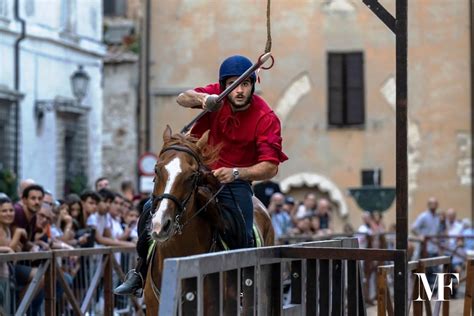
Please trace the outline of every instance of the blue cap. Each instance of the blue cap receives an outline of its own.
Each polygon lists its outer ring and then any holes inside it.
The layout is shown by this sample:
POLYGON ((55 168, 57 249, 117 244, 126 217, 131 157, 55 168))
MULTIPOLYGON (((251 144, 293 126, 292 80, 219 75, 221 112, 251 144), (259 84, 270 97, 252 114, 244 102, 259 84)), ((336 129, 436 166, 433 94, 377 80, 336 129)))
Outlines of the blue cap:
MULTIPOLYGON (((253 65, 251 61, 246 57, 239 55, 234 55, 224 60, 220 67, 219 72, 219 82, 223 81, 227 78, 236 76, 239 77, 253 65)), ((256 75, 254 71, 249 77, 254 83, 256 80, 256 75)))

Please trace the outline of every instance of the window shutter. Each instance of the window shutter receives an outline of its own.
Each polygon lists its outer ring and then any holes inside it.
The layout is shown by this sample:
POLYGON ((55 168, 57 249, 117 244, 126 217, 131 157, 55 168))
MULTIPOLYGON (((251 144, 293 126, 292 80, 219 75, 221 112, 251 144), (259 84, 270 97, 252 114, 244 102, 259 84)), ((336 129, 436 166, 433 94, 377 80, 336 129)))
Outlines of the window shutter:
POLYGON ((8 100, 0 99, 0 170, 9 170, 13 171, 14 166, 15 152, 16 134, 15 136, 16 127, 15 112, 13 107, 14 103, 8 100))
POLYGON ((363 64, 363 57, 361 53, 346 54, 345 64, 346 68, 346 80, 347 112, 346 123, 350 125, 357 124, 363 124, 365 115, 364 110, 364 87, 363 64))
POLYGON ((330 53, 328 57, 328 96, 329 102, 328 117, 328 121, 330 125, 340 125, 344 124, 344 83, 343 54, 334 54, 330 53))

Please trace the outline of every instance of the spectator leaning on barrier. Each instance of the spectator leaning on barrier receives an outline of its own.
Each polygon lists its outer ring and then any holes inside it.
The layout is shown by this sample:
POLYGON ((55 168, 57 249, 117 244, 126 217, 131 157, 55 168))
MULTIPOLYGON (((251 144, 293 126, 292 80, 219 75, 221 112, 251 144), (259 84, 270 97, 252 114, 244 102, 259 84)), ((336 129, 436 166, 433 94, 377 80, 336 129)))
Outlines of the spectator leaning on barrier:
POLYGON ((51 237, 62 241, 68 243, 74 239, 74 235, 73 220, 68 211, 68 205, 64 202, 59 205, 52 207, 52 216, 53 214, 51 225, 51 237))
POLYGON ((368 236, 372 235, 373 233, 372 227, 373 225, 373 221, 372 216, 370 212, 363 212, 362 216, 362 220, 363 222, 361 226, 360 225, 357 232, 360 234, 357 234, 358 239, 360 248, 368 248, 369 244, 368 236))
POLYGON ((86 226, 85 216, 84 214, 83 207, 81 202, 80 197, 75 194, 70 194, 66 197, 65 204, 67 205, 67 209, 68 213, 71 217, 72 218, 73 228, 75 232, 80 229, 84 229, 86 226))
POLYGON ((304 198, 303 204, 300 205, 297 209, 296 215, 296 219, 300 219, 315 215, 317 206, 316 198, 315 194, 311 193, 307 193, 304 198))
POLYGON ((23 194, 24 189, 29 186, 37 183, 32 179, 23 179, 25 180, 21 180, 18 189, 18 197, 20 200, 20 205, 21 203, 21 198, 23 194))
MULTIPOLYGON (((458 236, 458 238, 449 238, 446 244, 448 249, 445 251, 445 255, 451 256, 451 273, 461 273, 463 269, 464 265, 464 261, 466 256, 465 250, 463 246, 463 240, 461 236, 463 230, 463 226, 462 222, 456 219, 457 214, 454 208, 449 208, 446 212, 446 234, 449 236, 458 236)), ((458 290, 459 286, 459 282, 456 280, 452 280, 453 285, 452 298, 456 297, 458 290)))
MULTIPOLYGON (((10 249, 16 252, 21 252, 27 243, 27 231, 23 228, 17 227, 13 224, 15 215, 12 204, 9 198, 0 198, 0 248, 5 247, 4 249, 11 253, 10 249)), ((38 268, 24 265, 24 262, 15 262, 12 269, 15 282, 15 287, 20 293, 20 299, 24 295, 27 285, 32 281, 38 270, 38 268)), ((34 296, 31 306, 33 314, 38 312, 43 300, 43 294, 40 289, 40 292, 34 296)), ((41 278, 39 281, 41 289, 43 280, 41 278)), ((2 304, 2 306, 8 306, 9 302, 6 304, 2 304)), ((24 190, 22 194, 26 194, 24 190)))
MULTIPOLYGON (((28 237, 28 241, 33 241, 36 224, 36 218, 35 214, 40 210, 42 203, 44 195, 44 189, 39 185, 34 184, 27 187, 23 192, 22 196, 21 203, 16 203, 14 207, 15 211, 14 225, 18 228, 22 228, 26 230, 28 237)), ((26 244, 23 249, 27 252, 33 246, 30 244, 26 244)))
MULTIPOLYGON (((470 219, 465 217, 462 221, 463 226, 462 235, 465 236, 470 236, 474 237, 474 228, 472 228, 472 224, 470 219)), ((474 238, 464 238, 464 248, 467 254, 468 255, 473 256, 474 254, 474 238)))
POLYGON ((97 212, 97 206, 101 199, 101 198, 97 192, 87 190, 82 193, 80 197, 82 206, 84 222, 87 223, 87 221, 88 217, 97 212))
MULTIPOLYGON (((421 213, 417 218, 412 226, 412 233, 422 238, 428 235, 436 235, 440 233, 440 219, 437 213, 438 206, 438 202, 436 198, 432 197, 427 202, 428 209, 421 213)), ((428 257, 433 257, 438 255, 439 250, 436 244, 432 242, 428 242, 427 247, 427 251, 428 257)))
MULTIPOLYGON (((0 253, 14 253, 15 246, 11 235, 10 225, 13 223, 14 217, 14 211, 12 201, 7 197, 0 197, 0 253)), ((11 300, 10 295, 11 292, 10 287, 10 283, 11 279, 9 265, 7 262, 0 262, 0 315, 9 315, 8 309, 11 300)), ((26 239, 26 231, 24 236, 26 239)), ((19 239, 18 235, 15 239, 19 239)))
POLYGON ((132 181, 130 180, 126 180, 121 182, 121 193, 125 200, 133 201, 135 194, 134 186, 132 181))
POLYGON ((14 218, 15 213, 13 208, 12 201, 8 197, 0 198, 0 252, 12 252, 21 251, 21 238, 25 243, 27 235, 25 230, 21 228, 16 229, 12 235, 11 225, 13 224, 14 218))
POLYGON ((270 199, 270 203, 268 207, 268 210, 271 216, 273 226, 275 233, 275 237, 278 238, 289 233, 292 227, 292 223, 290 215, 286 212, 284 208, 283 208, 285 200, 285 196, 280 193, 274 193, 270 199))
MULTIPOLYGON (((463 245, 462 238, 449 238, 448 240, 447 247, 450 251, 446 251, 446 255, 452 256, 452 267, 456 272, 460 272, 464 261, 463 256, 465 256, 463 245), (460 253, 462 256, 459 256, 460 253)), ((463 229, 463 225, 460 221, 456 219, 457 214, 454 208, 449 208, 446 213, 446 234, 449 236, 461 236, 463 229)))
MULTIPOLYGON (((427 204, 428 209, 421 213, 417 218, 412 226, 412 233, 418 236, 424 240, 425 236, 434 235, 439 235, 441 227, 440 223, 440 219, 437 213, 438 205, 438 200, 434 197, 430 197, 427 204)), ((435 257, 439 255, 439 247, 435 243, 431 242, 427 242, 426 247, 427 257, 435 257)), ((426 270, 429 283, 432 285, 436 277, 434 273, 437 272, 437 267, 431 267, 426 270)))
POLYGON ((330 234, 332 233, 331 224, 331 206, 328 200, 324 198, 323 198, 318 201, 316 213, 317 223, 318 234, 322 234, 325 235, 330 234))
POLYGON ((97 212, 91 215, 87 220, 87 225, 94 228, 95 232, 95 239, 96 243, 107 246, 134 246, 134 244, 130 242, 122 241, 113 239, 112 234, 112 224, 111 217, 109 213, 110 204, 114 200, 115 196, 113 192, 107 189, 101 189, 98 193, 101 199, 97 206, 97 212))
POLYGON ((124 226, 124 230, 128 228, 130 231, 129 238, 126 240, 129 241, 136 242, 138 238, 137 224, 138 222, 139 214, 140 214, 137 208, 132 208, 127 210, 124 217, 124 221, 123 226, 124 226))
POLYGON ((45 189, 44 192, 43 203, 44 203, 52 207, 55 205, 54 197, 50 191, 45 189))
POLYGON ((110 207, 110 214, 112 226, 111 233, 113 238, 119 240, 125 241, 129 240, 131 229, 122 226, 122 208, 123 198, 120 194, 116 193, 114 199, 110 207))
POLYGON ((292 221, 292 226, 296 225, 295 224, 295 218, 297 209, 296 207, 296 203, 295 199, 291 196, 286 196, 285 198, 285 202, 283 206, 283 209, 289 214, 292 221))

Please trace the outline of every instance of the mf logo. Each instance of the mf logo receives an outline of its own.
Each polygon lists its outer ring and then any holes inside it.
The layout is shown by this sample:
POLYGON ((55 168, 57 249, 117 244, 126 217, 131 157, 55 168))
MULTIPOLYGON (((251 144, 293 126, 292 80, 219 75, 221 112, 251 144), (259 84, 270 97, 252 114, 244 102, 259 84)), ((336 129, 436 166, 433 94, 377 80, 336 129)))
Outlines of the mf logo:
POLYGON ((445 284, 444 279, 445 281, 444 275, 453 275, 455 279, 459 282, 459 273, 435 273, 436 275, 435 284, 433 284, 433 288, 432 290, 428 281, 425 273, 413 273, 417 276, 419 283, 418 281, 419 286, 418 291, 418 298, 413 301, 426 301, 421 298, 421 291, 420 284, 422 284, 427 296, 429 302, 431 301, 435 287, 436 282, 437 283, 438 293, 438 299, 434 301, 446 301, 444 297, 444 287, 449 288, 452 294, 452 287, 453 283, 451 278, 448 278, 452 281, 448 284, 445 284))

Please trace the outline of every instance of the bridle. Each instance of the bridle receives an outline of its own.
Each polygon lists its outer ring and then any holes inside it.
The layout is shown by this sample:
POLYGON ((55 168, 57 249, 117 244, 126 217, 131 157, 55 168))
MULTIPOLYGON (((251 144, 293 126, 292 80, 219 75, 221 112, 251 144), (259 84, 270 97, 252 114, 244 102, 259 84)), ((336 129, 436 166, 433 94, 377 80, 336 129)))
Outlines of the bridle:
MULTIPOLYGON (((187 205, 193 195, 197 190, 199 184, 199 180, 202 175, 201 171, 203 167, 203 165, 198 155, 193 151, 187 147, 183 146, 176 145, 172 145, 161 150, 160 155, 167 151, 173 150, 181 152, 188 154, 194 158, 198 165, 198 169, 193 173, 192 180, 193 184, 193 188, 182 202, 175 196, 171 194, 165 193, 160 195, 156 195, 152 194, 152 205, 154 205, 156 201, 160 201, 164 199, 168 199, 174 202, 178 209, 178 213, 175 218, 174 224, 175 228, 175 233, 181 234, 184 227, 189 224, 190 221, 206 209, 206 208, 216 197, 222 190, 225 186, 221 186, 217 191, 208 201, 208 202, 192 215, 185 223, 181 224, 180 222, 182 217, 186 210, 187 205)), ((150 211, 153 216, 155 208, 152 207, 151 211, 150 211)))

